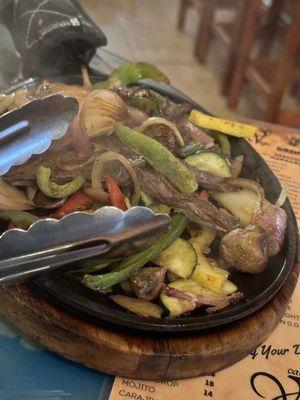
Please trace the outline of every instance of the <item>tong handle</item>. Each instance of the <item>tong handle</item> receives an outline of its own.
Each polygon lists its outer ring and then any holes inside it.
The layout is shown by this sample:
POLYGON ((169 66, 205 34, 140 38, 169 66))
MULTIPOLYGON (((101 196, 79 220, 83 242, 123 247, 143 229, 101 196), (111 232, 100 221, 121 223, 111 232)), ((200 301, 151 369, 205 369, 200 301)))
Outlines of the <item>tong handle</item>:
POLYGON ((112 250, 115 256, 120 253, 124 254, 124 248, 127 248, 127 254, 141 250, 141 247, 148 247, 149 244, 144 240, 145 232, 150 235, 155 239, 158 234, 164 233, 170 224, 170 219, 164 219, 158 223, 154 220, 147 223, 146 226, 140 225, 130 229, 125 230, 116 234, 92 238, 64 244, 36 251, 19 256, 0 260, 0 284, 22 281, 44 272, 50 272, 64 265, 70 264, 100 255, 108 252, 112 250))
POLYGON ((0 271, 0 284, 16 282, 30 278, 43 272, 49 272, 54 270, 60 266, 76 262, 108 252, 111 248, 111 243, 107 242, 91 247, 68 251, 64 253, 46 255, 46 256, 35 257, 34 259, 30 259, 21 263, 11 263, 12 259, 7 260, 7 266, 5 262, 1 262, 0 271))
POLYGON ((6 128, 1 131, 0 132, 0 144, 4 144, 3 143, 13 139, 16 136, 23 134, 29 130, 31 126, 30 122, 27 120, 22 120, 18 122, 13 124, 6 128))

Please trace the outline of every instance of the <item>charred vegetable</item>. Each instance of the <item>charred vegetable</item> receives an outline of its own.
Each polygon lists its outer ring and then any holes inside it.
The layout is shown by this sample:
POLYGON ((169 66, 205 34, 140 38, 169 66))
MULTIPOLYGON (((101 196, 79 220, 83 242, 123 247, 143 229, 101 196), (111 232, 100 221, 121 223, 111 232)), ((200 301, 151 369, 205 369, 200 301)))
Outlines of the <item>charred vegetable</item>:
POLYGON ((80 112, 80 123, 83 134, 91 138, 112 133, 114 129, 114 125, 118 123, 126 123, 129 117, 127 106, 121 98, 115 93, 109 90, 102 89, 100 90, 96 90, 89 94, 84 100, 81 105, 80 112))
POLYGON ((41 165, 37 168, 36 175, 37 185, 43 194, 49 197, 54 198, 63 198, 68 196, 76 192, 82 187, 85 182, 85 180, 82 176, 78 176, 71 181, 63 185, 59 185, 54 182, 50 180, 51 174, 51 168, 41 165))
POLYGON ((251 190, 247 189, 243 189, 241 190, 221 192, 215 192, 211 194, 211 197, 222 207, 226 209, 238 219, 242 227, 245 227, 249 225, 253 219, 254 211, 258 201, 257 193, 251 190))
POLYGON ((35 207, 34 206, 33 202, 29 200, 25 194, 20 190, 4 181, 0 178, 0 210, 29 210, 35 207))
POLYGON ((222 119, 210 116, 211 115, 204 114, 196 110, 192 110, 189 117, 189 121, 194 124, 200 127, 217 131, 233 136, 238 137, 243 137, 248 139, 252 138, 258 129, 257 127, 251 125, 245 124, 235 121, 222 119))
POLYGON ((245 229, 235 229, 222 238, 220 246, 220 253, 222 258, 231 266, 241 272, 256 273, 262 272, 266 266, 268 259, 268 244, 264 232, 260 227, 250 226, 245 229))
POLYGON ((0 212, 0 220, 10 221, 13 225, 14 226, 23 229, 28 229, 30 225, 37 221, 39 218, 32 214, 28 212, 22 211, 4 211, 0 212))
POLYGON ((159 239, 148 249, 136 255, 124 259, 115 271, 101 275, 85 275, 82 283, 89 288, 95 290, 105 289, 116 284, 128 279, 138 272, 146 263, 154 259, 163 251, 173 243, 182 233, 186 227, 187 222, 185 217, 181 215, 176 215, 173 219, 172 225, 168 232, 159 239))
POLYGON ((114 295, 109 297, 120 306, 142 317, 161 318, 163 311, 159 306, 146 300, 131 297, 120 295, 114 295))
POLYGON ((116 132, 123 144, 132 149, 145 158, 148 163, 156 170, 163 174, 183 192, 189 194, 194 192, 197 188, 197 183, 194 175, 187 167, 168 150, 158 142, 155 140, 119 124, 116 128, 116 132))
POLYGON ((170 318, 175 317, 194 310, 196 308, 203 306, 212 306, 207 309, 207 313, 212 313, 229 305, 233 301, 238 301, 243 298, 242 294, 237 292, 230 295, 222 294, 218 295, 207 289, 205 289, 192 280, 189 279, 185 280, 178 280, 169 284, 162 292, 160 299, 162 303, 168 312, 170 318))
POLYGON ((254 222, 260 227, 264 230, 268 243, 268 252, 269 256, 276 255, 280 250, 282 246, 284 240, 287 223, 287 216, 284 210, 278 206, 269 204, 266 204, 262 211, 255 216, 254 222))
POLYGON ((169 80, 165 74, 160 71, 157 67, 152 64, 144 62, 139 62, 135 63, 125 64, 113 70, 108 80, 105 84, 105 86, 110 88, 115 87, 126 85, 130 83, 136 82, 142 79, 149 79, 153 80, 157 82, 162 82, 169 83, 169 80))
POLYGON ((225 134, 218 132, 210 130, 208 132, 210 136, 216 140, 220 147, 222 155, 227 158, 230 158, 231 152, 231 148, 230 143, 228 138, 225 134))
POLYGON ((87 209, 93 205, 95 201, 89 196, 82 191, 80 190, 75 193, 69 197, 69 199, 52 214, 52 218, 56 218, 59 219, 66 215, 71 213, 75 211, 82 211, 87 209))
POLYGON ((204 149, 203 145, 202 145, 198 143, 193 143, 186 146, 178 151, 178 155, 183 158, 187 158, 187 157, 199 152, 204 149))
POLYGON ((207 151, 203 151, 197 154, 186 157, 186 161, 190 164, 201 170, 207 171, 215 175, 222 177, 231 177, 231 168, 229 162, 223 157, 216 153, 207 151))
POLYGON ((176 240, 153 261, 156 264, 162 267, 164 267, 169 271, 181 278, 189 278, 192 274, 198 261, 196 252, 191 244, 186 240, 179 238, 176 240))

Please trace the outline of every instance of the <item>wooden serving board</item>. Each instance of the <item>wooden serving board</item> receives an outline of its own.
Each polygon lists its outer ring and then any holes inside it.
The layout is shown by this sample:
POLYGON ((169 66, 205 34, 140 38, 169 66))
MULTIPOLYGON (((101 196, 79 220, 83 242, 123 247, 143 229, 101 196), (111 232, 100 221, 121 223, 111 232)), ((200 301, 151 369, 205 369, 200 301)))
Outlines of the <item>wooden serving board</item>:
POLYGON ((151 337, 151 335, 127 334, 101 326, 59 309, 31 292, 25 285, 17 285, 0 289, 0 312, 15 326, 42 345, 66 358, 103 372, 123 377, 145 379, 178 379, 194 377, 211 373, 226 367, 242 359, 267 338, 277 325, 285 311, 297 282, 299 268, 294 267, 283 287, 268 304, 250 316, 227 327, 205 334, 165 335, 158 337, 151 337))

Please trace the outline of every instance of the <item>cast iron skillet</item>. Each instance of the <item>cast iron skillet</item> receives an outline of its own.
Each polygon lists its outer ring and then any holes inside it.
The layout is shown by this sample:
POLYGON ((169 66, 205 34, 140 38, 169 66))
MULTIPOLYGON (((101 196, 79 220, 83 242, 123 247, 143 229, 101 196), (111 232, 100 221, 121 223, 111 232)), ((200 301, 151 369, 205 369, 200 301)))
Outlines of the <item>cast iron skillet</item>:
MULTIPOLYGON (((61 273, 53 273, 36 279, 31 282, 30 286, 61 307, 67 307, 83 317, 92 318, 101 324, 134 330, 162 333, 174 333, 198 331, 206 331, 238 320, 254 312, 270 301, 285 281, 295 261, 298 233, 295 217, 289 201, 286 200, 284 207, 288 217, 288 224, 285 239, 281 253, 270 260, 266 269, 258 275, 244 274, 232 272, 231 279, 245 295, 245 301, 239 304, 232 305, 212 315, 208 315, 201 309, 194 311, 190 315, 173 319, 165 318, 161 319, 145 318, 127 312, 114 303, 106 296, 95 292, 85 287, 77 281, 61 273)), ((245 155, 245 166, 242 173, 243 176, 258 180, 265 190, 266 198, 272 202, 276 201, 281 190, 279 182, 265 162, 255 150, 243 139, 231 139, 233 156, 241 154, 245 155)), ((181 93, 169 86, 150 83, 146 84, 176 102, 190 102, 196 109, 206 112, 201 107, 181 93)), ((11 91, 23 86, 34 86, 41 82, 34 79, 21 82, 6 91, 11 91)), ((81 78, 77 76, 68 76, 62 80, 66 83, 81 83, 81 78)), ((94 76, 97 81, 104 79, 105 75, 94 76)), ((62 81, 61 77, 55 81, 62 81)))

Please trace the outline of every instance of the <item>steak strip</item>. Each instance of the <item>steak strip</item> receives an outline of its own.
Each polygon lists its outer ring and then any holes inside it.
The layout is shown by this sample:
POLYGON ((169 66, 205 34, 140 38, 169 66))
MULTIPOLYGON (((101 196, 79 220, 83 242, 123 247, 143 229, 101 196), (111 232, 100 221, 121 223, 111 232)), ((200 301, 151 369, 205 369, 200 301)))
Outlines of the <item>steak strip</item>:
POLYGON ((237 187, 232 184, 232 180, 233 179, 229 178, 220 177, 211 173, 207 171, 201 170, 191 164, 185 163, 186 166, 193 172, 196 177, 197 182, 200 187, 206 190, 211 191, 223 191, 221 192, 228 191, 237 190, 237 187))
POLYGON ((142 187, 151 197, 173 208, 177 211, 185 214, 188 219, 197 224, 209 227, 225 233, 230 231, 237 226, 236 220, 228 214, 221 211, 207 200, 201 200, 198 195, 194 194, 187 195, 179 192, 177 190, 167 179, 149 167, 135 169, 142 187))

